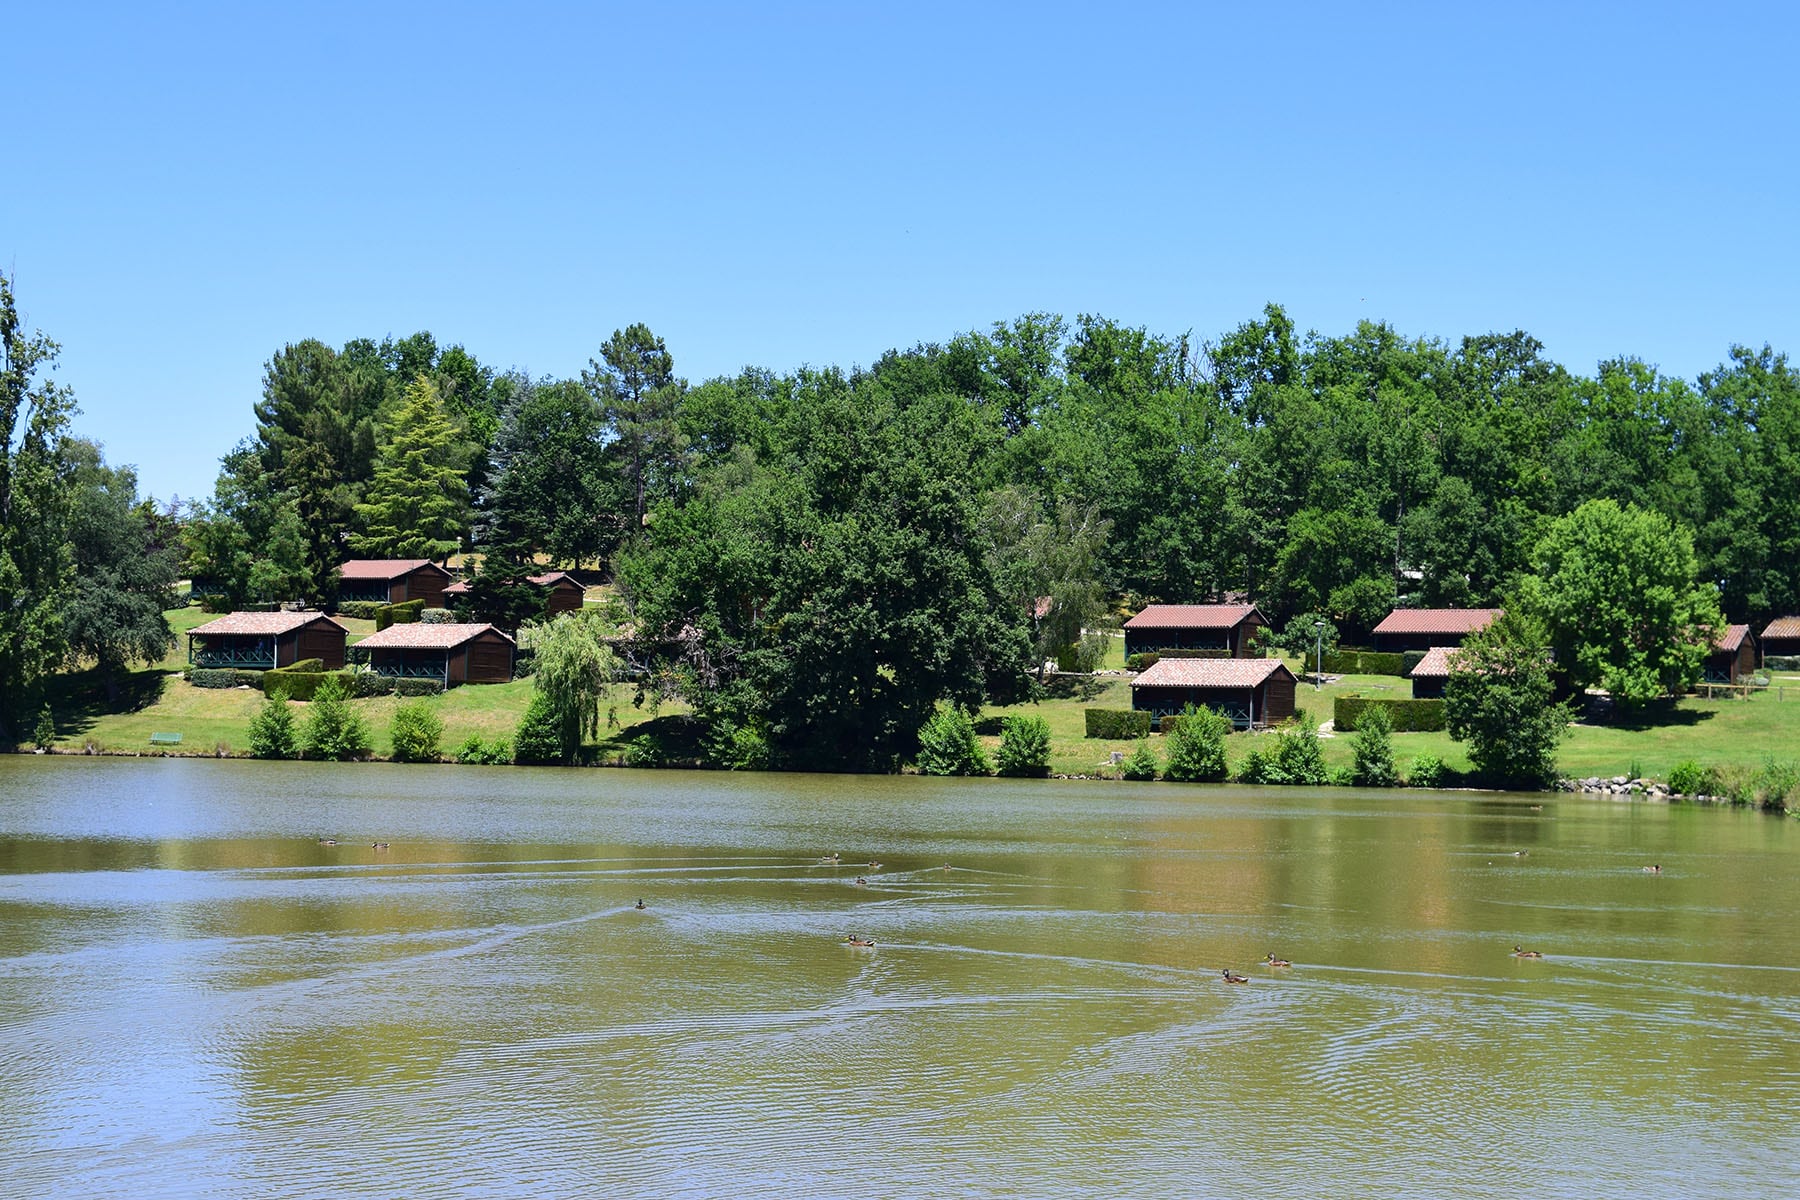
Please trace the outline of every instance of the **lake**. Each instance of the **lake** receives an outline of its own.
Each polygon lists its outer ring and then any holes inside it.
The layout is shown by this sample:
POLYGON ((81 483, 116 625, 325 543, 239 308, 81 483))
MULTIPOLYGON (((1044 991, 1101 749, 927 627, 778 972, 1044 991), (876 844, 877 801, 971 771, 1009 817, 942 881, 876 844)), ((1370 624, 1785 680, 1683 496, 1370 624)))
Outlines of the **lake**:
POLYGON ((0 1192, 10 1197, 1025 1196, 1584 1197, 1792 1194, 1800 1144, 1800 823, 1758 813, 1546 796, 624 771, 0 757, 0 1192))

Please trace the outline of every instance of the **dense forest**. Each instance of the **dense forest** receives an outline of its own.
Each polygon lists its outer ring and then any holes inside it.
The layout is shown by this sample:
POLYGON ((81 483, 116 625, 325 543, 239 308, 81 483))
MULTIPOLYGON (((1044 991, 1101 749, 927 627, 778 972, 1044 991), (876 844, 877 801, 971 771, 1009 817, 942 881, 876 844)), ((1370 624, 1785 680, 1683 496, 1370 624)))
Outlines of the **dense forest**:
POLYGON ((1518 589, 1553 522, 1596 498, 1661 515, 1691 538, 1694 565, 1729 619, 1756 623, 1800 606, 1800 378, 1773 349, 1733 348, 1720 367, 1688 382, 1629 357, 1571 373, 1523 331, 1440 341, 1365 321, 1342 337, 1299 332, 1278 305, 1212 340, 1158 334, 1097 317, 1036 314, 881 356, 868 367, 746 371, 691 385, 663 341, 641 324, 613 333, 577 379, 538 378, 494 368, 431 337, 285 345, 268 360, 248 437, 227 455, 212 498, 171 508, 138 499, 134 477, 68 433, 74 400, 43 379, 55 345, 19 330, 8 292, 0 483, 0 665, 13 729, 46 670, 148 653, 149 617, 179 576, 228 605, 295 599, 330 605, 343 558, 478 555, 476 615, 516 625, 532 600, 515 584, 531 562, 609 570, 624 599, 646 688, 686 698, 717 731, 789 762, 890 762, 938 702, 1017 696, 1046 657, 1082 658, 1082 635, 1123 604, 1250 597, 1280 626, 1321 613, 1354 641, 1394 605, 1503 605, 1518 589), (87 587, 144 599, 111 625, 87 587))

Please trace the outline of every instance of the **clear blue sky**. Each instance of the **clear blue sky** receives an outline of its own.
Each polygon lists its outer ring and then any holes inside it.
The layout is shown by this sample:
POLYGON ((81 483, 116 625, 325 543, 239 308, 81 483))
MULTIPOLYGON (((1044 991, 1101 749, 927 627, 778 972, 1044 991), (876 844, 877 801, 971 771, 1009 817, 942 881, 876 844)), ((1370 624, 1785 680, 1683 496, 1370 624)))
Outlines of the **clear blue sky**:
POLYGON ((1720 362, 1734 341, 1800 352, 1800 177, 1792 57, 1800 25, 1792 5, 990 5, 956 4, 539 5, 22 5, 0 18, 8 126, 0 183, 0 252, 28 321, 64 343, 61 371, 84 407, 77 424, 161 498, 209 494, 220 454, 250 431, 263 363, 285 342, 430 331, 497 367, 573 375, 612 329, 641 319, 664 337, 690 380, 757 365, 848 364, 1030 311, 1093 312, 1162 332, 1214 337, 1278 300, 1303 328, 1342 334, 1366 316, 1419 336, 1527 329, 1573 370, 1632 353, 1688 378, 1720 362))

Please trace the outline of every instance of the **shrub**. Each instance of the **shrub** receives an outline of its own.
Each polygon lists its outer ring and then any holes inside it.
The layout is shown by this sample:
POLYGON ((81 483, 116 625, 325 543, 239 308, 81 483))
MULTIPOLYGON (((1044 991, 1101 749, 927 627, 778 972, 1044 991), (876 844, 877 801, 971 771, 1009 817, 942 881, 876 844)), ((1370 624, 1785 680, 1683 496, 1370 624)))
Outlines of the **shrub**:
POLYGON ((1335 698, 1333 705, 1334 727, 1341 732, 1352 732, 1359 728, 1365 712, 1375 708, 1384 709, 1389 721, 1390 732, 1442 732, 1447 724, 1444 701, 1440 699, 1378 698, 1351 694, 1335 698))
POLYGON ((378 610, 386 606, 384 601, 340 601, 335 608, 338 615, 353 619, 364 620, 374 620, 378 610))
POLYGON ((515 761, 527 764, 557 763, 564 759, 564 751, 559 723, 549 700, 535 692, 517 729, 514 740, 515 761))
POLYGON ((445 691, 442 679, 428 678, 394 678, 392 682, 392 693, 402 697, 419 697, 441 695, 445 691))
POLYGON ((456 754, 457 762, 467 765, 503 765, 513 762, 513 752, 511 744, 503 738, 490 742, 473 733, 459 747, 456 754))
POLYGON ((51 706, 46 703, 41 710, 34 731, 34 744, 41 749, 49 749, 55 741, 56 733, 54 715, 51 706))
POLYGON ((390 728, 390 737, 393 749, 392 758, 398 762, 437 762, 440 757, 440 741, 443 730, 443 720, 430 705, 416 701, 401 705, 394 712, 390 728))
POLYGON ((1106 740, 1134 740, 1145 737, 1151 730, 1151 713, 1142 710, 1088 708, 1084 710, 1085 737, 1106 740))
POLYGON ((1189 703, 1179 717, 1165 720, 1164 731, 1168 738, 1167 763, 1163 773, 1165 779, 1177 782, 1212 782, 1225 780, 1228 775, 1224 740, 1231 727, 1225 717, 1210 707, 1196 708, 1189 703))
POLYGON ((264 672, 260 670, 238 669, 234 671, 237 686, 243 686, 260 690, 264 672))
POLYGON ((1759 807, 1771 811, 1785 811, 1793 800, 1800 800, 1800 763, 1792 761, 1780 762, 1772 757, 1765 758, 1762 768, 1756 773, 1753 782, 1755 801, 1759 807))
POLYGON ((1370 706, 1361 716, 1353 742, 1353 764, 1350 771, 1350 781, 1354 786, 1377 787, 1394 787, 1399 782, 1397 769, 1393 757, 1391 738, 1392 723, 1384 706, 1370 706))
POLYGON ((1237 782, 1249 785, 1261 785, 1275 782, 1272 754, 1266 753, 1259 748, 1253 748, 1247 755, 1242 763, 1236 776, 1237 782))
POLYGON ((355 686, 348 672, 324 672, 306 671, 296 672, 286 668, 263 672, 260 683, 266 695, 279 691, 290 699, 300 701, 310 701, 327 680, 336 680, 347 697, 355 686))
POLYGON ((1791 672, 1800 671, 1800 656, 1791 656, 1771 655, 1764 658, 1763 664, 1764 670, 1791 672))
POLYGON ((283 668, 277 668, 292 672, 303 673, 319 673, 325 670, 323 659, 315 657, 296 661, 283 668))
POLYGON ((457 623, 457 615, 448 608, 424 608, 419 615, 420 622, 426 624, 450 624, 457 623))
POLYGON ((254 757, 268 759, 292 759, 296 753, 296 740, 293 717, 283 693, 278 691, 267 695, 250 722, 248 732, 251 752, 254 757))
POLYGON ((1142 672, 1160 660, 1160 654, 1156 652, 1139 652, 1128 656, 1126 662, 1127 670, 1134 672, 1142 672))
POLYGON ((1122 763, 1122 777, 1129 781, 1151 781, 1156 778, 1158 770, 1158 760, 1147 739, 1141 739, 1130 756, 1122 763))
POLYGON ((1405 657, 1404 653, 1341 649, 1334 652, 1327 652, 1323 657, 1323 671, 1334 674, 1371 674, 1401 676, 1405 671, 1405 657))
POLYGON ((730 770, 762 771, 770 769, 773 761, 773 750, 764 731, 758 728, 721 721, 711 732, 706 749, 708 759, 715 765, 730 770))
POLYGON ((915 762, 920 774, 940 776, 988 775, 990 768, 986 755, 977 738, 970 717, 955 705, 940 708, 924 725, 918 734, 920 746, 915 762))
POLYGON ((1018 715, 1005 718, 997 760, 999 776, 1044 778, 1049 773, 1050 731, 1048 724, 1041 717, 1018 715))
POLYGON ((1434 788, 1440 786, 1447 774, 1446 764, 1436 756, 1427 754, 1417 756, 1412 760, 1406 781, 1409 787, 1434 788))
POLYGON ((235 607, 228 595, 217 593, 200 593, 190 596, 190 601, 197 604, 203 613, 212 614, 222 614, 231 612, 235 607))
POLYGON ((1400 673, 1402 677, 1410 677, 1413 671, 1426 656, 1428 652, 1419 650, 1410 650, 1402 653, 1402 669, 1400 673))
POLYGON ((396 682, 393 677, 385 676, 370 670, 357 670, 344 672, 347 690, 353 698, 363 698, 391 694, 395 691, 396 682))
POLYGON ((1293 726, 1278 733, 1274 765, 1280 777, 1272 781, 1293 785, 1317 786, 1328 783, 1328 776, 1324 761, 1322 745, 1318 736, 1316 722, 1309 713, 1302 711, 1293 726))
POLYGON ((1719 773, 1714 767, 1702 767, 1696 760, 1688 759, 1680 762, 1671 769, 1668 780, 1670 790, 1675 793, 1690 796, 1716 794, 1719 786, 1719 773))
POLYGON ((336 761, 365 757, 372 749, 372 738, 366 720, 351 707, 345 682, 337 674, 327 674, 315 691, 301 739, 305 754, 314 758, 336 761))
POLYGON ((662 766, 666 760, 661 743, 654 737, 648 734, 641 734, 627 741, 624 747, 622 759, 625 766, 633 768, 654 768, 662 766))
POLYGON ((425 604, 424 599, 419 599, 378 606, 374 615, 377 631, 383 630, 395 624, 418 623, 425 604))
POLYGON ((194 687, 209 689, 224 689, 238 686, 237 671, 231 668, 195 668, 188 671, 188 680, 194 687))

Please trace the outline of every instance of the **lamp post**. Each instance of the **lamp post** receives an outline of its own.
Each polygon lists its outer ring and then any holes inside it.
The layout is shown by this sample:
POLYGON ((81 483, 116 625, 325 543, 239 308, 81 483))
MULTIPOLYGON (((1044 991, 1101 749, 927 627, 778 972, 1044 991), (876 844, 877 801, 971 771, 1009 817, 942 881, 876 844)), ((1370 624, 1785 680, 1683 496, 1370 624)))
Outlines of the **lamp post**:
POLYGON ((1324 620, 1316 620, 1313 624, 1315 629, 1316 641, 1315 674, 1315 691, 1322 690, 1322 642, 1325 625, 1324 620))

